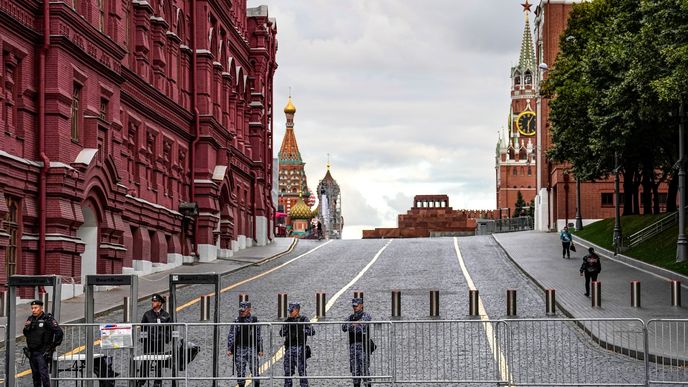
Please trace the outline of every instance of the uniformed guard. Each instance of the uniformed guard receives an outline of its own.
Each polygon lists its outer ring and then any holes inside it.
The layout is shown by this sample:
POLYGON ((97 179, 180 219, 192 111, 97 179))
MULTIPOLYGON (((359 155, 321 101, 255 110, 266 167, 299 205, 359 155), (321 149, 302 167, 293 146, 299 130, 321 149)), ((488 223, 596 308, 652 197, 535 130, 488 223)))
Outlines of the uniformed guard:
MULTIPOLYGON (((172 322, 171 316, 163 307, 165 300, 160 294, 154 294, 151 299, 152 308, 144 313, 141 322, 141 338, 144 354, 151 355, 161 354, 165 352, 165 344, 171 340, 172 327, 168 325, 157 326, 149 324, 168 324, 172 322)), ((146 383, 151 365, 155 364, 156 375, 157 379, 152 382, 155 387, 163 385, 161 379, 162 373, 163 361, 159 360, 149 361, 147 360, 142 362, 141 371, 141 376, 143 379, 138 381, 139 386, 146 383)))
POLYGON ((374 345, 369 335, 369 324, 358 323, 355 321, 371 321, 372 317, 367 313, 363 311, 364 306, 362 298, 353 298, 352 301, 353 314, 349 316, 346 323, 342 324, 342 330, 349 333, 350 371, 354 377, 353 381, 353 385, 357 387, 361 386, 370 387, 372 382, 369 376, 370 354, 374 349, 374 345))
POLYGON ((64 334, 58 323, 49 312, 47 315, 43 310, 43 302, 39 300, 35 300, 30 303, 32 313, 26 321, 23 329, 23 333, 26 339, 34 387, 50 387, 50 378, 48 364, 51 360, 56 347, 61 344, 64 334))
POLYGON ((300 378, 300 386, 305 387, 309 386, 307 375, 307 360, 310 356, 310 348, 307 344, 307 337, 315 335, 315 331, 312 326, 308 317, 300 315, 300 303, 289 303, 288 308, 289 314, 279 332, 280 336, 285 337, 284 345, 285 349, 284 361, 283 365, 286 378, 284 382, 284 387, 289 387, 293 386, 291 376, 294 375, 295 367, 298 367, 298 371, 300 378))
POLYGON ((254 379, 253 382, 256 387, 260 387, 260 380, 255 380, 259 375, 259 362, 258 357, 264 355, 263 348, 263 343, 261 335, 261 328, 258 324, 258 318, 252 315, 252 308, 250 302, 240 302, 239 315, 234 322, 238 325, 232 325, 229 330, 227 341, 227 355, 230 357, 234 356, 234 365, 238 379, 237 384, 241 387, 245 386, 245 380, 247 364, 254 379))

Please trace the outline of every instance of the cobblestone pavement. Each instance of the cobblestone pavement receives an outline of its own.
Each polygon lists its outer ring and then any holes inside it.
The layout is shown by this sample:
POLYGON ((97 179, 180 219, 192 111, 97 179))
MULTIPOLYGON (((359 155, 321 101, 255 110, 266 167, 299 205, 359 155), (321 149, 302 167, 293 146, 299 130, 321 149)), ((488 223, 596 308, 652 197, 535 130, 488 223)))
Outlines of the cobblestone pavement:
MULTIPOLYGON (((522 385, 533 383, 569 384, 584 383, 591 385, 610 383, 625 385, 642 384, 645 364, 592 341, 587 333, 601 328, 565 320, 546 319, 542 291, 517 268, 491 236, 479 237, 387 240, 300 241, 293 253, 279 259, 233 273, 221 279, 223 288, 229 288, 221 296, 221 322, 231 322, 236 318, 239 294, 247 293, 259 320, 273 325, 263 327, 266 355, 260 359, 264 375, 282 376, 281 338, 277 337, 277 293, 287 293, 289 302, 301 302, 303 315, 315 318, 315 292, 325 292, 328 300, 337 299, 329 305, 324 323, 316 325, 317 334, 308 341, 314 351, 308 367, 311 386, 349 386, 348 346, 339 324, 351 312, 350 301, 353 292, 364 292, 365 309, 377 321, 394 321, 394 326, 381 322, 373 325, 373 336, 379 348, 371 357, 371 372, 376 376, 375 385, 390 385, 385 378, 393 374, 410 386, 435 379, 440 386, 496 385, 496 380, 508 378, 522 385), (484 311, 481 317, 468 317, 469 279, 478 290, 484 311), (506 319, 505 289, 518 289, 518 319, 506 319), (429 318, 429 290, 440 290, 440 318, 429 318), (391 319, 391 290, 401 291, 402 319, 391 319), (455 247, 456 242, 467 271, 462 271, 455 247), (326 375, 338 376, 338 380, 317 379, 326 375), (498 319, 506 322, 490 323, 498 319)), ((212 368, 212 329, 206 326, 191 325, 185 338, 202 346, 201 352, 188 369, 189 376, 201 378, 209 376, 212 368)), ((228 378, 218 385, 234 385, 232 365, 222 346, 219 350, 219 375, 228 378)), ((188 286, 178 293, 180 305, 212 291, 209 286, 188 286)), ((193 323, 199 320, 199 303, 194 303, 178 312, 178 322, 193 323)), ((625 321, 610 329, 616 334, 637 340, 638 328, 631 322, 625 321)), ((101 321, 116 321, 121 318, 116 312, 100 317, 101 321)), ((211 381, 200 379, 189 383, 194 386, 212 386, 211 381)), ((220 342, 225 344, 227 327, 220 327, 220 342)), ((262 383, 277 386, 284 384, 280 379, 262 383)), ((141 313, 150 307, 147 302, 139 305, 141 313)), ((28 378, 22 378, 22 385, 28 385, 28 378)))

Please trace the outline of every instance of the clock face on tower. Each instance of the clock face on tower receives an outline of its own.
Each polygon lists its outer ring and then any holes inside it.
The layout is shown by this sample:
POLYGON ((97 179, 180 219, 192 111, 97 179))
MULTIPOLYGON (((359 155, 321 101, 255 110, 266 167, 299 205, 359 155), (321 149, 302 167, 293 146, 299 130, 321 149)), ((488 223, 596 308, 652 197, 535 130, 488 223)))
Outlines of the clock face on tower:
POLYGON ((517 128, 520 134, 526 136, 533 136, 536 131, 536 116, 535 112, 531 111, 523 111, 517 116, 516 123, 517 128))

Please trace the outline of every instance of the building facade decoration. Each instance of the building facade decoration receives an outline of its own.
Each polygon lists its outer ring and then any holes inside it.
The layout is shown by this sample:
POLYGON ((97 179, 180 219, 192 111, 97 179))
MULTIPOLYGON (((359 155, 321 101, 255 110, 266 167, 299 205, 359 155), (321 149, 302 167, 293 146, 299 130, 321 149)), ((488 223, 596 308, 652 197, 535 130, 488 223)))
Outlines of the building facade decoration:
POLYGON ((208 0, 123 0, 119 1, 75 0, 41 2, 36 0, 9 0, 0 5, 0 83, 4 89, 0 99, 0 284, 5 284, 10 274, 54 274, 73 279, 77 286, 66 286, 62 294, 68 298, 73 288, 78 292, 86 274, 134 273, 143 274, 166 269, 194 260, 209 261, 254 244, 265 245, 272 239, 272 144, 273 78, 276 68, 276 22, 268 16, 267 7, 248 8, 245 0, 217 2, 208 0))
POLYGON ((311 194, 308 188, 307 179, 304 168, 306 163, 303 162, 294 131, 294 117, 296 109, 290 96, 284 110, 286 117, 286 129, 278 155, 279 171, 278 208, 283 212, 289 214, 291 209, 301 197, 305 198, 309 200, 311 194))
POLYGON ((316 191, 318 194, 318 219, 322 226, 324 235, 329 239, 341 239, 344 222, 342 215, 341 202, 341 194, 339 185, 330 173, 330 165, 328 161, 326 175, 319 183, 316 191))
POLYGON ((498 209, 510 209, 509 213, 513 216, 521 214, 523 209, 514 208, 519 191, 526 203, 530 203, 536 195, 536 182, 537 160, 536 155, 537 143, 536 84, 537 69, 529 17, 531 5, 527 1, 523 4, 525 21, 518 65, 511 68, 511 103, 506 126, 500 130, 500 136, 497 144, 495 161, 496 179, 496 203, 498 209))

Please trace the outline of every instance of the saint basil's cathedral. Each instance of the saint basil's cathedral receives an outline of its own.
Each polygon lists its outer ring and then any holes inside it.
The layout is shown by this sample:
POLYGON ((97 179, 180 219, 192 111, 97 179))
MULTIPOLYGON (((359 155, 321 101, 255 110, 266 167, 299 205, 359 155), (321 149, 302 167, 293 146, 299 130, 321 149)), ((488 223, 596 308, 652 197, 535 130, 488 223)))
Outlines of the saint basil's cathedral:
POLYGON ((296 109, 290 96, 284 110, 286 117, 286 129, 278 156, 278 216, 287 217, 284 223, 286 235, 302 238, 317 237, 314 226, 319 222, 323 233, 322 238, 339 239, 343 228, 343 220, 341 210, 341 198, 339 186, 330 173, 330 165, 328 161, 326 174, 319 184, 316 191, 312 192, 308 187, 307 178, 304 168, 305 164, 301 156, 294 130, 294 117, 296 109), (311 210, 317 197, 318 205, 315 210, 311 210))

